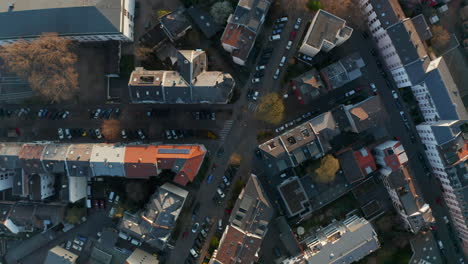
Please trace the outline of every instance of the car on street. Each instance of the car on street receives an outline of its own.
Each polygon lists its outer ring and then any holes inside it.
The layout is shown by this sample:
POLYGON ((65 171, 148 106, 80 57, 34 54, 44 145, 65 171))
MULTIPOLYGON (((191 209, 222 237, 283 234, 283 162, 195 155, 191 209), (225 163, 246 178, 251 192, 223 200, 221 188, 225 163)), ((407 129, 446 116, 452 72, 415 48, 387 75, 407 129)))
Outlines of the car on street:
POLYGON ((96 119, 100 116, 102 110, 101 109, 97 109, 94 113, 94 114, 93 118, 96 119))
POLYGON ((278 33, 277 35, 274 35, 270 36, 269 40, 271 41, 275 41, 281 39, 281 37, 278 33))
POLYGON ((258 159, 262 159, 262 154, 260 150, 261 149, 256 148, 255 151, 255 155, 258 159))
POLYGON ((78 251, 81 251, 82 249, 82 247, 76 244, 73 244, 72 248, 78 251))
POLYGON ((376 94, 377 94, 377 89, 375 84, 374 83, 370 83, 370 87, 371 87, 373 93, 376 94))
POLYGON ((70 130, 71 129, 67 128, 63 131, 65 132, 65 136, 67 139, 71 139, 72 137, 71 132, 70 134, 70 130))
POLYGON ((224 175, 222 177, 223 181, 226 186, 230 186, 231 183, 230 182, 228 178, 224 175))
POLYGON ((292 41, 296 38, 297 32, 296 31, 292 31, 290 34, 289 40, 292 41))
POLYGON ((292 41, 291 40, 289 41, 288 42, 286 46, 286 49, 289 50, 290 50, 292 45, 292 41))
POLYGON ((447 216, 443 216, 443 219, 445 224, 449 224, 449 220, 447 216))
POLYGON ((277 80, 279 77, 280 73, 280 69, 278 68, 275 72, 273 78, 275 80, 277 80))
POLYGON ((254 73, 254 77, 255 77, 259 78, 264 76, 264 70, 259 70, 254 73))
POLYGON ((191 231, 193 232, 191 233, 196 233, 197 232, 199 227, 199 223, 197 221, 192 227, 191 231))
POLYGON ((400 111, 400 115, 405 123, 406 122, 408 121, 408 120, 404 112, 405 111, 400 111))
POLYGON ((125 130, 126 129, 122 129, 121 134, 122 139, 127 139, 127 134, 125 130))
POLYGON ((301 18, 297 18, 296 22, 294 26, 294 29, 297 30, 298 30, 301 24, 302 20, 301 18))
POLYGON ((301 54, 303 55, 298 57, 304 61, 309 62, 311 62, 313 59, 313 57, 303 54, 301 54))
POLYGON ((96 138, 101 139, 102 137, 101 130, 98 128, 97 127, 94 131, 94 133, 96 137, 96 138))
POLYGON ((394 90, 392 90, 392 95, 394 99, 398 99, 398 93, 394 90))
POLYGON ((223 223, 222 219, 219 219, 218 222, 218 230, 221 231, 223 230, 223 223))
POLYGON ((355 94, 357 92, 355 90, 351 90, 345 93, 346 98, 347 97, 349 97, 355 94))
POLYGON ((286 16, 282 16, 284 17, 279 18, 274 22, 276 23, 284 23, 288 21, 288 17, 286 16))
POLYGON ((214 177, 213 178, 213 174, 210 174, 207 179, 207 182, 208 184, 211 183, 214 177))
POLYGON ((257 70, 255 71, 265 70, 265 65, 260 65, 255 68, 257 70))
POLYGON ((64 133, 62 128, 58 128, 58 133, 59 139, 64 139, 64 133))
POLYGON ((138 135, 141 140, 144 140, 146 137, 142 130, 140 129, 137 130, 138 135))
POLYGON ((207 233, 204 229, 201 229, 201 232, 200 232, 203 237, 206 238, 208 234, 207 233))
POLYGON ((217 188, 217 193, 219 196, 219 197, 223 199, 224 197, 225 199, 225 195, 224 192, 220 189, 222 188, 217 188))
POLYGON ((273 30, 281 29, 285 27, 286 23, 276 23, 275 25, 274 23, 273 30))
POLYGON ((190 254, 194 259, 195 257, 195 259, 199 257, 199 255, 193 248, 191 249, 190 250, 190 254))
POLYGON ((252 96, 252 100, 257 101, 259 97, 259 91, 255 91, 252 96))
POLYGON ((279 133, 285 129, 285 127, 283 126, 280 127, 275 129, 275 132, 278 133, 279 133))
POLYGON ((71 241, 67 241, 65 249, 66 248, 68 250, 71 248, 72 244, 72 242, 71 241))
POLYGON ((251 80, 252 84, 254 84, 259 83, 260 82, 260 78, 252 78, 252 82, 251 80))
POLYGON ((278 35, 282 33, 282 29, 280 28, 272 31, 272 35, 278 35))

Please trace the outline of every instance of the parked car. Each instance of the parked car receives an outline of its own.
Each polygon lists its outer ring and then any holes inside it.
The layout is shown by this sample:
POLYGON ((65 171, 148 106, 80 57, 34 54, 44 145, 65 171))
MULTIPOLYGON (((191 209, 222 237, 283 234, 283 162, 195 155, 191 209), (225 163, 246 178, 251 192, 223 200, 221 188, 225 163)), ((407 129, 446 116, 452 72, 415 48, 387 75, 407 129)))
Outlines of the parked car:
POLYGON ((259 78, 264 76, 264 70, 258 70, 260 71, 256 71, 254 75, 254 77, 255 77, 259 78))
POLYGON ((252 100, 257 101, 259 97, 259 91, 255 91, 253 95, 252 96, 252 100))
POLYGON ((127 139, 127 135, 125 129, 122 129, 121 134, 122 139, 127 139))
POLYGON ((252 78, 252 81, 250 81, 254 84, 261 82, 260 81, 260 79, 258 78, 252 78))
POLYGON ((288 21, 288 17, 286 16, 282 16, 284 17, 279 18, 274 22, 276 23, 283 23, 288 21))
POLYGON ((101 130, 98 128, 97 127, 94 131, 96 138, 101 139, 102 137, 101 130))
POLYGON ((270 36, 269 40, 272 41, 278 40, 282 37, 278 34, 270 36))
POLYGON ((292 41, 291 40, 289 41, 288 42, 286 46, 286 49, 289 50, 290 50, 290 49, 292 45, 292 41))
POLYGON ((191 249, 190 250, 190 254, 194 259, 195 257, 195 259, 199 257, 199 255, 193 248, 191 249))
POLYGON ((228 178, 224 175, 222 177, 223 181, 226 186, 230 186, 231 183, 230 182, 228 178))
POLYGON ((351 90, 345 93, 346 98, 347 97, 349 97, 355 94, 356 93, 355 90, 351 90))
POLYGON ((374 94, 377 94, 377 89, 374 83, 370 83, 370 86, 374 94))
POLYGON ((141 140, 144 140, 146 137, 142 130, 140 129, 137 130, 138 135, 141 140))
POLYGON ((297 33, 296 31, 292 31, 290 34, 290 36, 289 40, 293 41, 296 37, 297 33))
POLYGON ((64 139, 64 133, 62 128, 58 128, 58 133, 59 139, 64 139))
POLYGON ((275 80, 277 80, 279 77, 280 73, 280 69, 278 68, 275 72, 273 78, 275 80))
POLYGON ((278 35, 282 33, 282 29, 280 28, 272 31, 272 35, 278 35))
POLYGON ((392 90, 392 94, 394 99, 398 99, 398 93, 394 90, 392 90))
POLYGON ((223 191, 219 188, 217 188, 217 193, 219 196, 219 197, 223 199, 224 197, 225 199, 225 195, 223 191))
POLYGON ((301 24, 302 20, 301 18, 297 18, 296 22, 294 26, 294 29, 297 30, 298 30, 301 24))
POLYGON ((407 122, 408 120, 404 112, 405 111, 400 111, 400 114, 403 120, 403 121, 407 122))
POLYGON ((265 70, 265 65, 260 65, 255 68, 257 70, 255 71, 265 70))
POLYGON ((71 139, 72 137, 71 132, 70 134, 70 130, 71 129, 67 128, 63 131, 65 132, 65 136, 67 139, 71 139))
POLYGON ((197 221, 192 227, 191 231, 193 232, 191 233, 196 233, 197 232, 199 227, 199 223, 197 221))
POLYGON ((218 222, 218 230, 221 231, 223 230, 223 224, 222 219, 219 219, 218 222))
POLYGON ((286 127, 282 126, 276 129, 275 130, 276 133, 279 133, 285 129, 285 128, 286 127))

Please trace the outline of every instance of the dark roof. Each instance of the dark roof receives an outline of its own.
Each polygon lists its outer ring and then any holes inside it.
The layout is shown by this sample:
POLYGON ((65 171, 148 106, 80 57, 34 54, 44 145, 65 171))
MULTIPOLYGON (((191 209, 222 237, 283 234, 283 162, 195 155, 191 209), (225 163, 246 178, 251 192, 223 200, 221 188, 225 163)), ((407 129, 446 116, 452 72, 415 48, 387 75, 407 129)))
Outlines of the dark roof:
POLYGON ((356 130, 355 132, 359 133, 364 131, 370 128, 377 126, 384 116, 385 115, 385 111, 380 100, 380 98, 377 94, 377 96, 373 96, 352 106, 348 110, 349 114, 351 118, 354 123, 356 130))
POLYGON ((362 172, 353 154, 353 150, 350 150, 343 153, 343 154, 338 157, 339 158, 340 166, 343 171, 346 178, 349 184, 350 183, 351 184, 363 179, 365 177, 362 172))
POLYGON ((419 36, 422 40, 429 40, 433 36, 427 23, 425 19, 423 14, 420 14, 416 16, 412 18, 411 17, 414 26, 419 36))
POLYGON ((206 38, 210 38, 212 37, 223 28, 220 25, 214 21, 213 17, 207 12, 197 7, 191 6, 187 11, 187 12, 195 23, 200 29, 202 31, 206 38))
POLYGON ((191 28, 191 24, 184 14, 185 9, 184 8, 180 8, 176 10, 161 17, 160 20, 161 24, 170 38, 173 40, 177 39, 183 35, 185 31, 191 28))
POLYGON ((300 180, 298 177, 292 177, 278 186, 278 190, 287 208, 288 214, 291 217, 296 215, 302 213, 306 212, 310 207, 309 200, 307 196, 300 180))
POLYGON ((164 30, 161 28, 161 24, 157 23, 154 27, 144 34, 139 40, 139 44, 143 46, 153 48, 157 48, 164 43, 168 39, 166 34, 164 30))
POLYGON ((417 60, 428 56, 427 55, 424 45, 421 40, 411 20, 409 19, 394 25, 387 29, 387 34, 392 40, 393 45, 401 60, 403 65, 406 65, 417 60))
POLYGON ((405 18, 405 15, 400 5, 397 0, 371 0, 369 1, 372 6, 375 13, 376 13, 377 17, 381 23, 382 27, 385 29, 401 20, 405 18))
MULTIPOLYGON (((6 27, 0 27, 0 39, 7 39, 25 37, 36 37, 45 32, 56 32, 60 35, 79 35, 102 34, 111 34, 120 33, 119 28, 113 24, 102 14, 96 6, 86 6, 84 7, 54 8, 48 9, 17 11, 0 13, 0 24, 5 25, 13 25, 6 27)), ((114 11, 120 13, 120 9, 114 11)))

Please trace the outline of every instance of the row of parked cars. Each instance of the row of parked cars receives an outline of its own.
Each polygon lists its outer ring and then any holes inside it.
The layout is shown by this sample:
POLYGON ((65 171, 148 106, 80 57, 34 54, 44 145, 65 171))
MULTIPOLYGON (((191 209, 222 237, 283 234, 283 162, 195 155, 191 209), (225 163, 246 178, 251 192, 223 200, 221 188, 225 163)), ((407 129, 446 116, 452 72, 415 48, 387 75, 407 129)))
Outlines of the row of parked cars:
POLYGON ((200 225, 197 221, 192 227, 191 232, 195 234, 198 233, 193 245, 189 252, 190 253, 190 257, 186 263, 195 263, 191 260, 195 260, 198 259, 201 250, 208 235, 209 231, 213 225, 212 221, 210 217, 206 216, 202 224, 200 225))
POLYGON ((305 113, 301 116, 300 116, 293 120, 289 122, 285 123, 281 126, 275 129, 276 134, 277 133, 280 133, 287 129, 299 124, 305 120, 312 117, 312 116, 320 111, 316 110, 314 111, 313 111, 305 113))
POLYGON ((44 109, 40 109, 37 114, 38 118, 45 118, 54 120, 57 119, 65 119, 69 117, 70 113, 69 111, 65 110, 44 109))
POLYGON ((233 166, 229 166, 222 177, 222 181, 218 186, 216 190, 216 192, 212 199, 219 206, 226 197, 225 191, 226 192, 227 192, 237 171, 237 168, 233 166))
POLYGON ((60 140, 67 139, 71 139, 74 137, 83 137, 90 136, 97 139, 101 139, 103 137, 100 128, 92 129, 71 128, 67 128, 63 129, 64 128, 58 128, 58 136, 60 140))
POLYGON ((175 129, 171 129, 173 130, 165 130, 165 136, 168 140, 175 139, 173 140, 181 139, 185 137, 193 136, 193 131, 191 130, 184 130, 186 129, 181 130, 175 129))
POLYGON ((91 110, 90 113, 89 118, 92 119, 110 119, 111 117, 118 118, 119 118, 121 112, 119 108, 102 109, 98 108, 99 109, 91 110))
POLYGON ((192 112, 192 115, 195 120, 216 120, 216 113, 212 111, 204 110, 205 111, 200 111, 192 112))
POLYGON ((83 236, 78 235, 73 241, 67 241, 65 245, 65 248, 68 250, 72 249, 71 248, 79 252, 81 252, 87 240, 87 238, 83 236))

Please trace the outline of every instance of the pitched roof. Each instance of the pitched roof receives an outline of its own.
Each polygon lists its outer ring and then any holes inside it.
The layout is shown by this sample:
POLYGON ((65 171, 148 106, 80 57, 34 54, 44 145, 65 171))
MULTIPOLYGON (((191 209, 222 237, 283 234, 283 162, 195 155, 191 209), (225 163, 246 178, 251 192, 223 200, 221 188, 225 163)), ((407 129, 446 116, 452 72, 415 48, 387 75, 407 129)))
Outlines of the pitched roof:
POLYGON ((148 178, 157 174, 157 168, 156 164, 157 158, 157 147, 152 145, 136 145, 134 146, 126 146, 125 151, 125 159, 124 157, 125 165, 125 173, 127 178, 148 178))
POLYGON ((0 167, 5 168, 16 168, 20 165, 18 163, 19 161, 19 154, 21 150, 23 144, 21 143, 17 143, 3 142, 5 143, 0 143, 0 167))
POLYGON ((94 144, 72 144, 68 150, 66 164, 67 171, 69 176, 91 176, 90 162, 92 151, 94 144))
POLYGON ((222 36, 221 41, 224 44, 234 47, 234 49, 232 52, 232 56, 240 59, 244 61, 247 60, 251 50, 253 48, 256 38, 256 34, 245 26, 233 23, 228 23, 222 36))
POLYGON ((304 213, 308 211, 310 207, 309 200, 299 178, 295 176, 289 178, 283 182, 277 187, 281 197, 285 204, 288 212, 288 216, 291 217, 304 213))
POLYGON ((343 170, 345 176, 348 182, 351 184, 364 179, 366 175, 376 170, 376 166, 375 161, 372 154, 368 148, 364 147, 356 151, 348 150, 338 157, 340 162, 340 166, 343 170))
POLYGON ((184 34, 184 32, 191 28, 191 24, 184 14, 185 10, 184 8, 180 8, 163 16, 159 18, 161 24, 164 28, 168 34, 168 35, 172 40, 176 40, 184 34))
POLYGON ((238 228, 231 225, 228 225, 225 230, 222 237, 218 248, 216 254, 213 258, 217 261, 223 264, 248 263, 254 263, 259 257, 257 253, 259 251, 262 240, 258 237, 249 235, 244 232, 238 228))
POLYGON ((23 169, 27 174, 41 173, 45 172, 43 167, 41 161, 42 154, 45 147, 45 145, 39 144, 28 143, 23 145, 19 153, 20 162, 23 169))
POLYGON ((381 103, 379 96, 372 96, 365 100, 358 103, 354 105, 346 105, 345 108, 346 108, 352 124, 353 130, 358 133, 362 132, 370 128, 375 127, 385 114, 385 112, 381 103))
POLYGON ((215 22, 211 14, 195 6, 193 6, 189 8, 188 7, 187 12, 190 16, 194 22, 198 26, 205 36, 208 39, 212 37, 218 32, 222 29, 221 25, 215 22))

